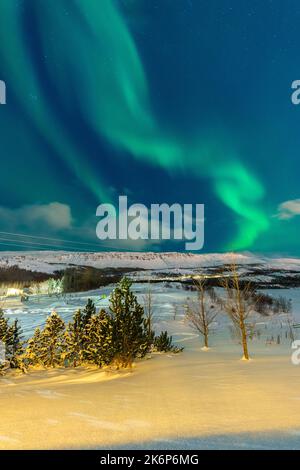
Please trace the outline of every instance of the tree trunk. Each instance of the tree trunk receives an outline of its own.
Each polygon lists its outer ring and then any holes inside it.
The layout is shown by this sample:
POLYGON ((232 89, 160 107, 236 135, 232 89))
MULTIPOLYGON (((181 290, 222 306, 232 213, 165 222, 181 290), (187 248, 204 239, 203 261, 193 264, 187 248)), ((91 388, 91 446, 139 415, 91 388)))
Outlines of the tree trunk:
POLYGON ((53 348, 51 344, 50 343, 49 350, 49 366, 52 367, 53 367, 53 348))
POLYGON ((247 336, 246 331, 244 323, 241 328, 242 338, 243 351, 243 355, 245 360, 249 360, 250 359, 249 356, 247 340, 247 336))

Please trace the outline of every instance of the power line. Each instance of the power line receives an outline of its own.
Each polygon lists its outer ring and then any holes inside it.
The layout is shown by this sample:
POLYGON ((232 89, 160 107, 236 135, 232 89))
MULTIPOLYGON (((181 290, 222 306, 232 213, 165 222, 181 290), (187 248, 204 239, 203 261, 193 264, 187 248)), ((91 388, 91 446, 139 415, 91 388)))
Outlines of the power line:
POLYGON ((21 240, 13 240, 6 238, 0 238, 0 243, 1 245, 12 246, 17 246, 25 248, 26 247, 33 249, 41 250, 42 249, 47 251, 50 248, 54 249, 59 250, 59 249, 67 251, 81 251, 86 253, 90 253, 92 251, 90 250, 86 250, 80 247, 81 248, 75 247, 68 247, 61 245, 52 245, 44 243, 32 242, 28 242, 21 240))
MULTIPOLYGON (((7 247, 13 246, 25 248, 27 248, 23 246, 25 245, 14 243, 4 243, 0 242, 0 245, 9 246, 7 247)), ((27 247, 30 248, 34 248, 34 246, 32 247, 27 247)), ((38 249, 42 251, 42 249, 40 248, 38 249)), ((45 250, 46 252, 46 249, 45 250)))
MULTIPOLYGON (((90 253, 93 251, 89 250, 79 249, 71 247, 61 247, 58 245, 47 245, 39 244, 39 246, 36 245, 38 244, 25 244, 26 242, 15 243, 16 240, 12 240, 14 241, 4 242, 0 241, 0 245, 3 245, 8 247, 12 247, 12 246, 16 247, 20 247, 34 250, 35 249, 39 251, 52 251, 48 249, 50 247, 56 250, 62 249, 62 251, 83 252, 90 253)), ((0 240, 5 240, 3 239, 0 238, 0 240)))
POLYGON ((99 252, 103 251, 103 248, 107 248, 111 251, 126 252, 133 252, 137 251, 133 248, 127 247, 124 248, 105 243, 102 241, 98 244, 94 243, 75 241, 49 237, 16 233, 12 232, 0 231, 0 245, 20 247, 24 248, 40 250, 41 251, 46 251, 50 248, 58 250, 77 252, 83 252, 87 253, 91 252, 99 252), (38 241, 33 240, 32 242, 19 239, 13 240, 10 238, 1 238, 1 234, 6 235, 10 235, 15 237, 19 237, 33 239, 37 239, 38 241), (63 243, 68 243, 76 246, 67 246, 55 244, 45 243, 39 243, 39 240, 51 241, 55 241, 63 243), (84 246, 98 248, 96 249, 81 248, 84 246), (47 248, 41 248, 43 247, 49 247, 47 248))
POLYGON ((78 245, 82 245, 95 246, 99 247, 99 245, 94 243, 85 242, 66 240, 57 238, 53 238, 49 237, 39 236, 24 234, 9 232, 0 231, 0 234, 16 236, 26 238, 32 238, 36 239, 45 240, 56 241, 64 243, 69 243, 78 245))

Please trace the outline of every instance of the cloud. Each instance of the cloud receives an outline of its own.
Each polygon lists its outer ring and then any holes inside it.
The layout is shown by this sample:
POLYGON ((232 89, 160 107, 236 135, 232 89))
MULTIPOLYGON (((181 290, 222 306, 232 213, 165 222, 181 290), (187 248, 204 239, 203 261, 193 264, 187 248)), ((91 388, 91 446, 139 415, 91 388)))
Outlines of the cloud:
POLYGON ((71 210, 68 205, 57 202, 53 202, 48 204, 41 204, 25 205, 18 208, 12 209, 0 206, 0 225, 6 229, 15 229, 19 227, 34 229, 40 228, 54 231, 58 231, 64 229, 68 229, 72 227, 72 219, 71 210))
POLYGON ((278 206, 278 211, 275 217, 281 220, 287 220, 300 215, 300 199, 297 199, 293 200, 285 201, 278 206))

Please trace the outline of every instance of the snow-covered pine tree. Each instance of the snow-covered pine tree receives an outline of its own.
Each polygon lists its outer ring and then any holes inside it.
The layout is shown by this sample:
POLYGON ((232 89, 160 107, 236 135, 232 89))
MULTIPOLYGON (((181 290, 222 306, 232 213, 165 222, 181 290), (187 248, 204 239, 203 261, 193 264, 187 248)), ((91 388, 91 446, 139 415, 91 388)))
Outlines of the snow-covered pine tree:
POLYGON ((116 351, 116 358, 120 366, 125 367, 131 367, 133 360, 137 357, 143 357, 146 353, 149 347, 147 331, 144 316, 144 312, 143 308, 138 302, 136 297, 130 289, 132 284, 128 278, 124 277, 119 283, 112 293, 110 299, 110 308, 114 322, 114 343, 116 351))
MULTIPOLYGON (((2 309, 0 309, 0 342, 4 344, 4 348, 5 356, 6 357, 7 352, 7 348, 8 330, 9 329, 8 320, 4 317, 4 313, 2 309)), ((0 372, 7 366, 6 361, 4 362, 1 361, 0 364, 0 372)))
POLYGON ((40 357, 42 362, 44 366, 54 367, 63 363, 64 341, 65 324, 58 314, 54 310, 46 320, 46 324, 44 328, 41 333, 40 352, 40 357))
POLYGON ((115 356, 114 337, 114 325, 111 317, 105 310, 101 310, 98 314, 92 316, 86 328, 86 335, 87 339, 86 343, 85 356, 88 362, 90 362, 100 367, 110 364, 115 356))
POLYGON ((4 313, 2 309, 0 309, 0 341, 3 341, 1 342, 6 343, 8 332, 9 325, 8 324, 8 320, 4 317, 4 313))
POLYGON ((8 361, 11 368, 20 368, 24 371, 24 366, 23 361, 21 356, 23 355, 24 351, 23 347, 24 343, 22 340, 22 332, 21 328, 18 323, 18 319, 16 319, 11 326, 9 326, 7 334, 6 352, 8 361))
POLYGON ((25 352, 25 357, 26 365, 36 366, 37 365, 42 365, 44 364, 43 357, 43 351, 44 351, 42 343, 42 334, 40 328, 36 328, 34 332, 34 335, 28 340, 27 345, 25 352))
POLYGON ((90 299, 88 299, 88 301, 86 305, 83 310, 83 320, 85 325, 87 325, 92 316, 96 314, 96 308, 94 302, 90 299))
POLYGON ((72 322, 68 323, 67 329, 65 333, 66 353, 66 359, 75 367, 82 363, 84 355, 85 343, 87 339, 86 336, 86 331, 85 316, 80 309, 75 312, 72 322))
POLYGON ((173 345, 173 341, 172 336, 169 336, 167 331, 162 331, 159 336, 156 336, 154 340, 154 347, 156 351, 163 352, 169 352, 178 353, 183 351, 183 347, 181 348, 173 345))

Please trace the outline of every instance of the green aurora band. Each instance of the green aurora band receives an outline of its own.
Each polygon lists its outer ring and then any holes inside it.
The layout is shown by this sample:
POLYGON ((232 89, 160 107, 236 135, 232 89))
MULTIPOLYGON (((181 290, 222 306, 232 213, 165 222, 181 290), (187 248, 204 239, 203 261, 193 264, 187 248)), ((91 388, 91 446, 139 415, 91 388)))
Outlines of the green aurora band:
POLYGON ((28 57, 30 50, 25 44, 22 29, 22 20, 24 13, 32 15, 32 21, 36 22, 39 35, 40 46, 45 56, 48 76, 57 93, 57 98, 69 106, 75 98, 86 121, 96 134, 105 138, 115 147, 130 153, 133 157, 177 175, 188 171, 199 178, 210 178, 215 192, 219 199, 236 214, 238 229, 237 237, 226 248, 235 250, 248 248, 269 225, 267 216, 259 206, 264 195, 264 189, 259 181, 244 166, 235 151, 225 143, 223 137, 210 138, 197 136, 197 144, 192 144, 163 131, 162 126, 153 115, 145 72, 133 39, 116 2, 112 0, 72 0, 61 0, 53 7, 52 2, 28 1, 23 4, 9 0, 0 0, 0 50, 14 88, 14 94, 19 103, 40 134, 53 146, 59 155, 99 200, 109 202, 110 196, 107 186, 100 175, 95 173, 86 160, 84 152, 78 149, 68 132, 64 132, 64 123, 56 114, 43 89, 43 85, 33 60, 28 57), (27 98, 29 94, 37 96, 37 100, 28 102, 27 98), (49 35, 50 30, 56 38, 54 42, 49 35), (60 63, 60 67, 52 66, 60 63))

